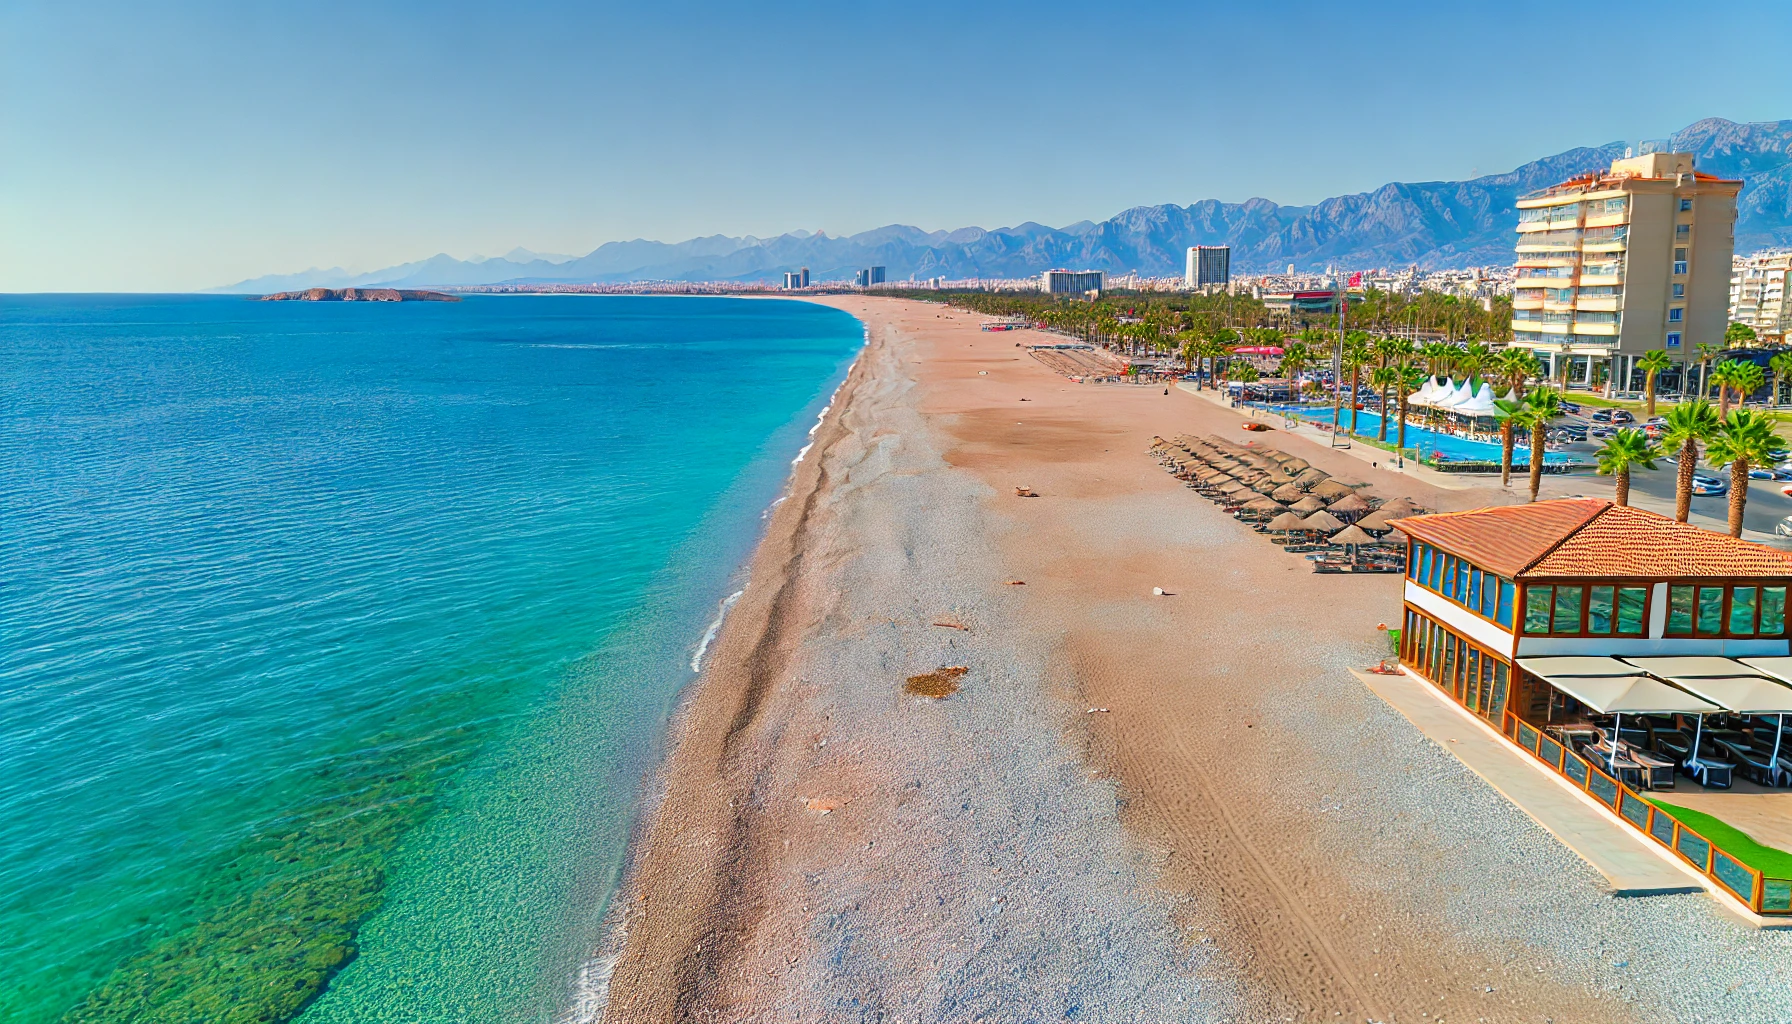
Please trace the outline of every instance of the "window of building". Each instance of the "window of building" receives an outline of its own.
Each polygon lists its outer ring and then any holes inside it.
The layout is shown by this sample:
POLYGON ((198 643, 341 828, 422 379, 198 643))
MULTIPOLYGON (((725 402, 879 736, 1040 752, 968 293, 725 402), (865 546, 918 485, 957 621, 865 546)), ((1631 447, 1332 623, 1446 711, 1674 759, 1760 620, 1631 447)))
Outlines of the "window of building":
POLYGON ((1543 634, 1550 632, 1551 612, 1554 587, 1531 585, 1527 590, 1524 628, 1526 633, 1543 634))
POLYGON ((1677 224, 1675 227, 1675 237, 1676 241, 1687 241, 1690 237, 1690 224, 1677 224))
POLYGON ((1617 634, 1640 635, 1644 634, 1645 613, 1648 591, 1647 587, 1619 587, 1617 593, 1617 634))
POLYGON ((1693 203, 1692 198, 1684 197, 1679 200, 1679 210, 1682 212, 1691 212, 1693 203))
POLYGON ((1759 634, 1765 636, 1781 636, 1785 630, 1786 587, 1763 587, 1761 591, 1759 601, 1759 634))
POLYGON ((1721 633, 1723 623, 1724 587, 1699 587, 1697 597, 1697 613, 1696 632, 1700 634, 1716 635, 1721 633))
POLYGON ((1674 586, 1670 588, 1667 632, 1673 634, 1690 634, 1693 630, 1693 613, 1695 588, 1690 586, 1674 586))
POLYGON ((1683 321, 1684 307, 1672 307, 1669 311, 1669 316, 1668 318, 1670 323, 1679 323, 1683 321))
POLYGON ((1672 286, 1672 297, 1676 299, 1684 298, 1685 294, 1685 287, 1684 283, 1674 283, 1672 286))
POLYGON ((1667 335, 1666 347, 1672 349, 1676 349, 1681 347, 1682 334, 1679 332, 1669 332, 1667 335))
POLYGON ((1587 602, 1587 633, 1604 635, 1612 632, 1615 595, 1615 588, 1611 586, 1594 586, 1589 588, 1587 602))
POLYGON ((1515 595, 1515 586, 1513 582, 1502 578, 1499 582, 1499 592, 1495 620, 1501 625, 1509 629, 1513 626, 1513 619, 1515 595))
POLYGON ((1757 587, 1737 587, 1732 590, 1728 627, 1728 633, 1739 635, 1753 635, 1756 631, 1757 587))
POLYGON ((1685 275, 1688 271, 1688 248, 1675 248, 1674 253, 1673 274, 1678 275, 1685 275))
POLYGON ((1579 587, 1567 587, 1557 586, 1555 590, 1553 633, 1581 633, 1581 618, 1583 589, 1579 587))

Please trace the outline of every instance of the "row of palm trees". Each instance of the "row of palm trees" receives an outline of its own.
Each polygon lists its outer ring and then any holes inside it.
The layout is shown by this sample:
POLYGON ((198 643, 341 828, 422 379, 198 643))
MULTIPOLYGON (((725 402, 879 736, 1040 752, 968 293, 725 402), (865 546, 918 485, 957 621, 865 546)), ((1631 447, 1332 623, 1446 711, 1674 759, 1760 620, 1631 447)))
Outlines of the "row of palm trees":
MULTIPOLYGON (((1704 457, 1715 465, 1729 464, 1730 474, 1728 525, 1730 536, 1741 537, 1751 469, 1780 463, 1789 454, 1785 441, 1773 430, 1773 421, 1765 414, 1748 409, 1720 410, 1701 397, 1677 404, 1667 412, 1660 444, 1649 438, 1643 430, 1632 428, 1621 429, 1597 452, 1597 472, 1615 477, 1617 505, 1628 505, 1631 468, 1656 469, 1655 460, 1672 450, 1677 460, 1676 501, 1675 519, 1683 523, 1689 519, 1695 468, 1704 445, 1704 457)), ((1533 459, 1531 499, 1536 501, 1539 460, 1533 459)))

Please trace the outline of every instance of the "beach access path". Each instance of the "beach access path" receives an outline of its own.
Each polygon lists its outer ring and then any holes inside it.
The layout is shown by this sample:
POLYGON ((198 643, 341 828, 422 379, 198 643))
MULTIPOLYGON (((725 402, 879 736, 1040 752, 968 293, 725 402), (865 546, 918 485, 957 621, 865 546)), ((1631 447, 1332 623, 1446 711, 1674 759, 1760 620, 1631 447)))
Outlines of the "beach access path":
POLYGON ((1770 1021, 1792 1014, 1792 936, 1742 928, 1700 894, 1613 899, 1594 870, 1349 675, 1385 652, 1376 624, 1399 619, 1400 576, 1317 576, 1166 474, 1146 451, 1154 435, 1211 434, 1281 446, 1343 479, 1445 510, 1511 501, 1497 489, 1440 491, 1280 431, 1245 434, 1239 414, 1172 389, 1074 384, 1025 354, 1031 332, 981 333, 979 316, 926 303, 843 295, 826 300, 865 321, 870 341, 772 517, 748 585, 687 699, 584 1005, 609 1021, 1158 1021, 1770 1021), (939 701, 904 692, 906 676, 963 665, 959 691, 939 701))

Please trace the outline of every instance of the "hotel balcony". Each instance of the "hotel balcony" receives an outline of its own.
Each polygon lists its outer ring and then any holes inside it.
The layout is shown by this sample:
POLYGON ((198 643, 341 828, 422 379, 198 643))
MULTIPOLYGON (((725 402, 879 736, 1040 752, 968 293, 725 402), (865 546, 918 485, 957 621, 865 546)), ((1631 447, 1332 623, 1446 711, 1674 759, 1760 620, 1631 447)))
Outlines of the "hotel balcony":
POLYGON ((1580 250, 1581 236, 1578 231, 1553 230, 1521 235, 1517 242, 1517 251, 1522 252, 1564 252, 1571 253, 1580 250))
POLYGON ((1603 296, 1587 297, 1583 296, 1576 301, 1575 308, 1579 311, 1594 311, 1615 313, 1620 309, 1621 299, 1615 296, 1603 296))
POLYGON ((1619 333, 1621 325, 1615 322, 1607 323, 1591 323, 1577 320, 1573 325, 1573 334, 1580 336, 1594 336, 1613 337, 1619 333))
POLYGON ((1578 253, 1570 252, 1555 253, 1551 252, 1521 252, 1516 255, 1515 266, 1522 268, 1561 268, 1563 273, 1546 275, 1552 277, 1563 277, 1572 276, 1574 266, 1578 261, 1578 253))
POLYGON ((1586 231, 1582 237, 1582 250, 1586 252, 1613 252, 1622 251, 1626 248, 1628 230, 1626 226, 1586 231))
POLYGON ((1543 308, 1545 300, 1536 298, 1525 298, 1521 299, 1515 298, 1513 301, 1513 306, 1515 310, 1538 310, 1543 308))
POLYGON ((1628 210, 1611 213, 1590 213, 1586 216, 1584 226, 1588 229, 1628 225, 1628 210))

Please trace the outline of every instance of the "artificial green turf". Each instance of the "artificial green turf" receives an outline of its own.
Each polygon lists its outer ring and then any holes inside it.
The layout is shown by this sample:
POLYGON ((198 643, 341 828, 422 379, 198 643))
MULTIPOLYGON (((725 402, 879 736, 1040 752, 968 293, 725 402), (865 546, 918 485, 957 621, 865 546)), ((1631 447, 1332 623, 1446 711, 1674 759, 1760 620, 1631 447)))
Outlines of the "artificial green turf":
POLYGON ((1779 878, 1792 878, 1792 853, 1760 844, 1743 832, 1708 814, 1685 808, 1660 800, 1650 801, 1669 812, 1676 818, 1738 860, 1770 877, 1779 878))

